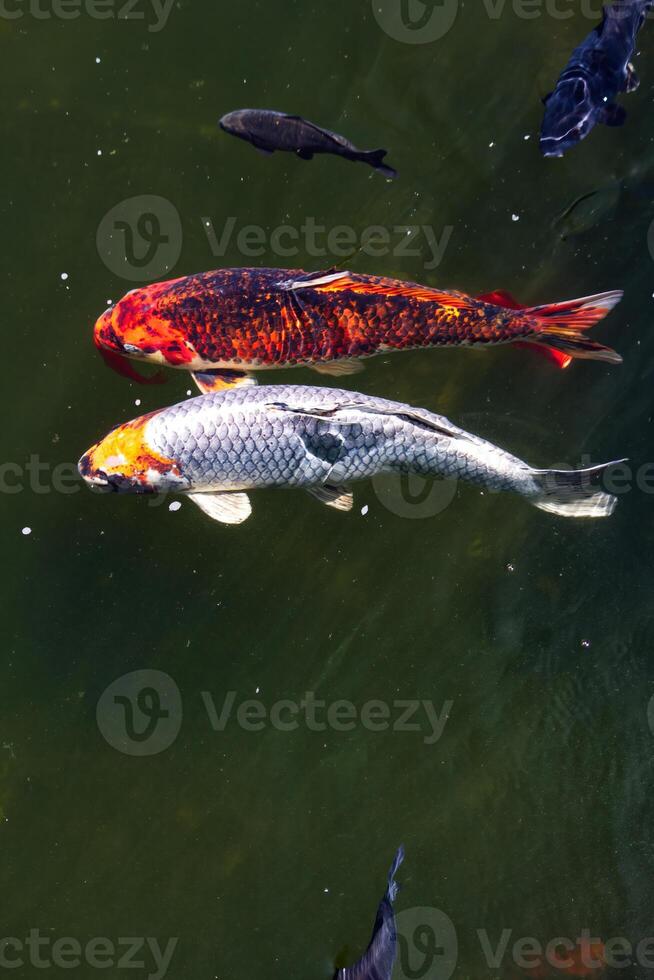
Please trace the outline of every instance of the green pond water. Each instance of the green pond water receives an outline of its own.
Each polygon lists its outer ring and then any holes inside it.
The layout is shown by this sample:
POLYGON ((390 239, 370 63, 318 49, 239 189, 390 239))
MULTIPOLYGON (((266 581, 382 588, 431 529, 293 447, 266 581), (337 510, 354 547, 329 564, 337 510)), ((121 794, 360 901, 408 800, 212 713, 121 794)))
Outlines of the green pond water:
MULTIPOLYGON (((397 906, 403 951, 397 977, 527 977, 510 950, 519 937, 624 937, 634 944, 654 933, 654 740, 647 715, 654 684, 652 393, 654 382, 654 265, 647 238, 654 215, 654 27, 646 25, 639 40, 641 90, 623 100, 630 114, 623 130, 600 129, 562 160, 542 160, 537 149, 541 104, 573 48, 600 17, 579 3, 520 6, 462 2, 444 36, 407 44, 398 1, 179 0, 164 14, 144 1, 119 20, 120 5, 55 7, 7 1, 0 17, 2 300, 4 423, 2 427, 2 650, 0 664, 0 937, 1 975, 156 976, 151 947, 120 966, 126 936, 177 941, 165 975, 186 980, 325 980, 365 948, 393 852, 405 843, 397 906), (170 372, 166 386, 141 387, 107 370, 91 344, 94 318, 138 283, 224 266, 259 265, 320 269, 335 265, 478 293, 503 287, 533 305, 623 287, 626 299, 593 334, 623 354, 622 367, 578 361, 567 372, 524 350, 414 352, 376 358, 343 386, 428 407, 541 467, 630 457, 633 474, 610 521, 577 523, 539 512, 522 500, 468 488, 389 482, 358 485, 353 514, 337 514, 297 491, 253 493, 254 517, 238 529, 213 524, 189 502, 170 512, 168 502, 91 494, 71 475, 81 453, 114 424, 185 397, 192 384, 182 372, 170 372), (220 114, 247 105, 298 112, 368 147, 385 146, 401 177, 391 184, 367 167, 324 156, 307 163, 282 154, 267 159, 216 129, 220 114), (45 940, 38 955, 51 962, 56 940, 74 939, 67 965, 37 966, 30 931, 45 940), (326 707, 287 731, 290 707, 309 693, 326 707), (555 221, 578 197, 600 192, 571 230, 555 221), (500 963, 488 963, 479 931, 496 947, 504 929, 512 934, 500 963), (156 216, 132 232, 114 226, 126 209, 156 216), (362 252, 360 236, 375 225, 389 231, 385 245, 362 252), (396 722, 406 700, 422 703, 408 731, 396 722), (441 247, 438 265, 423 229, 398 248, 411 226, 427 227, 441 247), (356 713, 355 723, 326 722, 327 707, 356 713), (211 724, 227 696, 234 710, 221 731, 211 724), (340 225, 357 243, 344 248, 326 233, 340 225), (438 951, 420 959, 432 925, 438 951), (280 225, 295 229, 296 238, 270 239, 280 225), (265 242, 254 256, 247 225, 265 242), (236 709, 250 698, 258 702, 246 719, 236 709), (435 734, 423 702, 441 719, 435 734), (306 222, 326 229, 310 241, 306 222)), ((307 370, 275 374, 284 383, 330 384, 307 370)), ((412 1, 415 20, 453 12, 412 1)), ((616 975, 646 976, 649 964, 634 962, 616 975)))

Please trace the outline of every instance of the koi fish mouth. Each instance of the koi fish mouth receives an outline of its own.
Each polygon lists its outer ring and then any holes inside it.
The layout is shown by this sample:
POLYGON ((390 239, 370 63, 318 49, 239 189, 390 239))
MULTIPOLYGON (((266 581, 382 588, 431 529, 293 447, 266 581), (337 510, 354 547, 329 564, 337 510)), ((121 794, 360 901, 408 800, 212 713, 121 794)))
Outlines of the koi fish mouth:
POLYGON ((136 345, 121 340, 114 328, 113 319, 114 308, 106 309, 96 322, 93 335, 94 343, 102 358, 109 368, 117 374, 128 379, 144 385, 160 384, 166 381, 165 372, 159 371, 151 376, 146 376, 137 371, 130 362, 129 358, 148 358, 148 353, 136 345))
POLYGON ((146 494, 154 494, 171 488, 186 489, 188 482, 184 478, 176 461, 160 454, 148 443, 146 429, 149 420, 158 413, 154 412, 131 421, 115 428, 85 453, 78 462, 78 471, 86 483, 92 488, 106 492, 146 494))

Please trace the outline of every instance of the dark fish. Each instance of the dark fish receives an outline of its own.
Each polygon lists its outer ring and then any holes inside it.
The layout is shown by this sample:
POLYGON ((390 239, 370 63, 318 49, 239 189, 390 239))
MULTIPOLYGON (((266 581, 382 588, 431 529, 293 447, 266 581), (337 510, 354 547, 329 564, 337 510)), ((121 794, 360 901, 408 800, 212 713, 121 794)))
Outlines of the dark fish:
POLYGON ((311 160, 315 154, 333 154, 354 162, 362 162, 368 164, 388 178, 397 178, 397 171, 382 162, 387 153, 385 149, 366 151, 360 150, 343 136, 322 128, 299 116, 270 110, 242 109, 228 113, 220 119, 219 124, 224 131, 248 142, 263 153, 270 154, 277 150, 296 153, 303 160, 311 160))
POLYGON ((562 241, 580 235, 593 228, 602 221, 614 217, 622 192, 621 182, 614 180, 603 187, 590 192, 579 197, 560 214, 554 219, 553 226, 562 241))
POLYGON ((604 8, 602 21, 574 51, 554 90, 543 100, 546 108, 541 131, 540 146, 545 157, 559 156, 586 137, 598 122, 611 126, 622 125, 626 117, 625 109, 614 101, 618 93, 635 91, 640 83, 631 61, 635 50, 637 36, 648 12, 654 4, 654 0, 616 0, 613 4, 604 8))
POLYGON ((334 980, 391 980, 396 954, 397 941, 393 905, 398 889, 394 877, 404 858, 404 848, 400 846, 389 872, 387 888, 378 908, 371 939, 366 954, 353 966, 337 970, 334 980))

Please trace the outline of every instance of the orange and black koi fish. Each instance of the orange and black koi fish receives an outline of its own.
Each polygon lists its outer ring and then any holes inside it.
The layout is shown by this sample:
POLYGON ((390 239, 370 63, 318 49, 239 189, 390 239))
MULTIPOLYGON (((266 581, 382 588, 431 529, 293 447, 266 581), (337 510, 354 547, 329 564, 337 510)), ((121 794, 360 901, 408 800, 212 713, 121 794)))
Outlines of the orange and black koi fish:
POLYGON ((397 280, 347 272, 308 274, 300 270, 237 268, 199 274, 136 289, 103 313, 95 325, 94 340, 101 351, 191 371, 202 393, 238 384, 257 384, 250 372, 303 365, 336 377, 361 371, 360 359, 382 353, 428 347, 486 347, 509 344, 539 349, 565 368, 574 357, 621 363, 618 353, 589 338, 586 332, 616 306, 624 294, 614 291, 570 301, 531 307, 520 306, 508 293, 496 292, 477 298, 397 280))
POLYGON ((311 160, 315 154, 327 154, 336 155, 353 162, 362 162, 368 164, 388 179, 393 179, 398 176, 397 171, 383 162, 387 154, 386 149, 361 150, 343 136, 319 126, 299 116, 271 110, 241 109, 226 114, 219 121, 220 128, 226 132, 248 142, 265 155, 279 151, 293 152, 303 160, 311 160))

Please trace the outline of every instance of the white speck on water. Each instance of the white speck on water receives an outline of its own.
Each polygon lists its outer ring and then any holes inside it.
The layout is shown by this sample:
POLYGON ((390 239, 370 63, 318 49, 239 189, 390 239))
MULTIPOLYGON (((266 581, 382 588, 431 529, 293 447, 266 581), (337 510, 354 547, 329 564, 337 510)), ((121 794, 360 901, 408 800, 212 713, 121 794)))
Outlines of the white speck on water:
POLYGON ((260 693, 260 688, 258 685, 255 690, 255 693, 258 694, 260 693))
POLYGON ((96 64, 100 64, 101 63, 101 59, 100 57, 96 57, 95 60, 96 64))
POLYGON ((495 142, 490 142, 489 144, 489 148, 491 149, 495 147, 495 142))
POLYGON ((520 216, 517 214, 513 213, 512 216, 512 220, 513 222, 517 222, 520 220, 520 216))
POLYGON ((585 649, 589 649, 591 645, 590 641, 585 639, 581 641, 581 647, 585 649))
POLYGON ((193 395, 192 394, 192 392, 190 389, 186 391, 186 395, 189 396, 193 395))
POLYGON ((524 140, 527 141, 531 138, 531 134, 527 134, 524 136, 524 140))
POLYGON ((368 514, 369 510, 369 506, 368 505, 364 505, 366 506, 362 507, 361 512, 362 516, 366 516, 368 514))
POLYGON ((170 503, 169 508, 168 508, 170 512, 176 512, 180 510, 182 505, 180 501, 174 501, 170 503))
POLYGON ((64 281, 68 280, 69 276, 68 273, 64 272, 62 272, 60 277, 62 281, 64 281))
POLYGON ((514 565, 509 563, 510 564, 507 564, 506 568, 509 573, 513 573, 515 570, 515 569, 514 565))
POLYGON ((32 528, 28 526, 24 526, 26 527, 23 527, 21 533, 25 536, 29 536, 32 532, 32 528))
POLYGON ((135 406, 137 406, 137 407, 141 405, 141 399, 135 399, 135 406))
POLYGON ((97 152, 97 154, 98 156, 102 156, 102 150, 99 149, 97 152))

